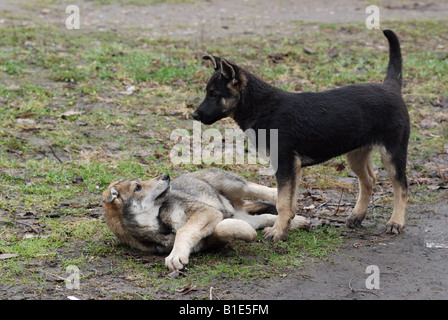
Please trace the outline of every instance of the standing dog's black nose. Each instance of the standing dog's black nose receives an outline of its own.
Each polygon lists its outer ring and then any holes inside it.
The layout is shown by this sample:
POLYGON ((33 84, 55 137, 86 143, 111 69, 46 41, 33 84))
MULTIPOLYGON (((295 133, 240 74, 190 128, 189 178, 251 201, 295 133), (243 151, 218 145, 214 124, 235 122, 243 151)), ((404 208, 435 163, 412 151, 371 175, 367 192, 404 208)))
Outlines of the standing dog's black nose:
POLYGON ((164 180, 170 180, 170 177, 168 173, 166 173, 162 175, 161 179, 164 180))
POLYGON ((196 110, 192 115, 193 119, 198 120, 199 120, 199 115, 196 110))

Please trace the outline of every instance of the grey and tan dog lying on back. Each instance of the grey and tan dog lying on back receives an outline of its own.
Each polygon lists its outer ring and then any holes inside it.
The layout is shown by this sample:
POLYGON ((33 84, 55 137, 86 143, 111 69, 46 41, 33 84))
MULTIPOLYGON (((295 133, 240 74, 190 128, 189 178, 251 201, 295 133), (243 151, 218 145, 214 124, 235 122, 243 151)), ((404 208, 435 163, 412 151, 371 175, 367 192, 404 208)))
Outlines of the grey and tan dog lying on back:
MULTIPOLYGON (((185 174, 171 181, 168 174, 146 181, 131 179, 113 182, 103 193, 103 203, 107 225, 120 241, 143 251, 154 253, 171 253, 164 261, 169 270, 180 270, 188 263, 190 254, 212 247, 222 245, 236 239, 254 241, 257 235, 256 230, 274 225, 277 215, 275 205, 277 197, 277 189, 248 182, 235 174, 216 169, 208 169, 185 174), (252 199, 258 201, 248 201, 244 199, 252 199)), ((309 229, 309 221, 301 216, 296 216, 291 223, 291 228, 309 229)))

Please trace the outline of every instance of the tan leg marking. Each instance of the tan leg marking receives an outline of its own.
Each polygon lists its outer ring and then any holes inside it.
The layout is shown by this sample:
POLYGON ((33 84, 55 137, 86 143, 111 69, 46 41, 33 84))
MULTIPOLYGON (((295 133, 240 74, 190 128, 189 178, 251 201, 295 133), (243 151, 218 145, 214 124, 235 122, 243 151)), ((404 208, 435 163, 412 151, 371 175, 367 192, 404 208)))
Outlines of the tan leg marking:
POLYGON ((278 212, 278 216, 273 227, 264 228, 263 233, 265 239, 275 241, 286 240, 291 221, 295 217, 296 201, 296 197, 298 182, 301 175, 301 162, 298 158, 295 162, 295 167, 290 180, 288 181, 278 189, 278 193, 276 206, 278 212))

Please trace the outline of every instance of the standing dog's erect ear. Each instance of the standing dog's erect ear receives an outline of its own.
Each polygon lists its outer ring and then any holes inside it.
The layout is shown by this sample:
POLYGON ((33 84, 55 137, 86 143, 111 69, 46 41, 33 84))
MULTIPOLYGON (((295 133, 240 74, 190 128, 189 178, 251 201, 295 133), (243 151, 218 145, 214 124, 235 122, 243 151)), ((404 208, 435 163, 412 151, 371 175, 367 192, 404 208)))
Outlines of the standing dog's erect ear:
POLYGON ((207 54, 203 56, 203 60, 210 60, 212 63, 212 65, 215 71, 217 71, 219 68, 218 64, 216 60, 217 57, 215 57, 209 54, 207 54))
POLYGON ((119 194, 117 190, 113 187, 112 187, 108 189, 103 193, 103 203, 110 203, 119 196, 119 194))
POLYGON ((227 60, 221 59, 220 64, 221 73, 226 79, 235 81, 235 72, 234 68, 226 61, 227 60))

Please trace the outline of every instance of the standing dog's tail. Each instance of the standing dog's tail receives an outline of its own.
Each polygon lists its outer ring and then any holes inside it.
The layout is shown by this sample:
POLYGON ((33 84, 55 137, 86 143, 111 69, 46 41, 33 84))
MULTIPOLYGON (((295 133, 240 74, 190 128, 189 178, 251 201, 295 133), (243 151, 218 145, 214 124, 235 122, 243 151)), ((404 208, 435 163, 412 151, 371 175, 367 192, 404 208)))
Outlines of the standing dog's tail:
POLYGON ((385 83, 393 84, 397 84, 401 89, 402 83, 402 59, 399 40, 395 33, 391 30, 383 30, 384 34, 388 40, 389 44, 389 62, 386 76, 384 82, 385 83))

